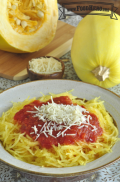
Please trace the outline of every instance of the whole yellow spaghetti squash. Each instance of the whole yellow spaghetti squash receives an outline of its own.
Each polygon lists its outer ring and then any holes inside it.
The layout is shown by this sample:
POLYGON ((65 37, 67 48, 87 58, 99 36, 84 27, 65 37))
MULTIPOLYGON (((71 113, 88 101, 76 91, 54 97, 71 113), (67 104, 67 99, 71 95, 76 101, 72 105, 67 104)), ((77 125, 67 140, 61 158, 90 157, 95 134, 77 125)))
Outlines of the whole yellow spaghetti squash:
POLYGON ((104 13, 105 16, 99 15, 97 14, 100 12, 96 11, 98 12, 93 12, 97 15, 90 15, 90 14, 83 18, 81 22, 79 23, 77 27, 74 35, 71 53, 72 62, 75 70, 78 76, 82 81, 87 82, 101 86, 107 88, 114 86, 120 83, 120 19, 119 15, 118 15, 114 13, 114 14, 116 18, 114 19, 110 18, 110 16, 106 16, 110 14, 112 13, 110 12, 101 12, 99 13, 104 13))

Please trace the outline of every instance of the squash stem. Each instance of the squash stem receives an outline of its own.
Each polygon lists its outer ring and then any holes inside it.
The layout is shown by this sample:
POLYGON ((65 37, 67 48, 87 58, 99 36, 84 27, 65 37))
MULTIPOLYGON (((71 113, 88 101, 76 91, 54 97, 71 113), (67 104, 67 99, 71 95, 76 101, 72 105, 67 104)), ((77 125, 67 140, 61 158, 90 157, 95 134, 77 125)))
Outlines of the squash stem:
POLYGON ((92 72, 96 78, 100 81, 105 81, 106 78, 109 78, 110 69, 106 67, 102 66, 100 66, 96 67, 93 71, 92 69, 92 72))

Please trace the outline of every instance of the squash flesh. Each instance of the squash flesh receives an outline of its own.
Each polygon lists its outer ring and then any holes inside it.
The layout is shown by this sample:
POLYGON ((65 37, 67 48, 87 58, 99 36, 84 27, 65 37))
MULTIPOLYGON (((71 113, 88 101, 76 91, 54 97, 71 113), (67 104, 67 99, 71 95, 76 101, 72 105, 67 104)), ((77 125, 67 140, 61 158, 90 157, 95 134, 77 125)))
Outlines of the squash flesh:
POLYGON ((120 18, 117 14, 118 20, 111 19, 109 16, 91 15, 87 15, 79 24, 77 28, 74 36, 73 41, 71 52, 71 55, 74 68, 78 76, 82 81, 108 88, 112 87, 120 83, 120 35, 119 31, 120 27, 120 18), (92 72, 95 68, 96 68, 100 66, 105 67, 109 69, 109 77, 107 78, 103 81, 99 81, 92 72))
POLYGON ((1 10, 0 15, 1 20, 0 25, 0 49, 5 51, 21 53, 22 52, 34 52, 40 50, 51 42, 55 35, 56 31, 58 16, 57 0, 4 0, 0 0, 0 6, 1 10))
POLYGON ((44 23, 46 14, 47 12, 47 7, 44 1, 45 0, 33 0, 29 1, 21 0, 8 0, 7 5, 8 15, 9 21, 13 29, 17 32, 21 34, 26 34, 33 33, 38 29, 39 29, 42 24, 44 23), (44 15, 40 17, 40 12, 44 15))

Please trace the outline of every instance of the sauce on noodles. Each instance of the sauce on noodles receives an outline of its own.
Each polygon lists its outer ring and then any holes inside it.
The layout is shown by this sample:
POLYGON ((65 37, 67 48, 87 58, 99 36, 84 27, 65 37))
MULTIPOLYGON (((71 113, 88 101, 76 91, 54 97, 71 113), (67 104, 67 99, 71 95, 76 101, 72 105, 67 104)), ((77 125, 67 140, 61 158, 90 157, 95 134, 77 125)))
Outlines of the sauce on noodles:
MULTIPOLYGON (((51 148, 52 145, 58 146, 58 144, 62 145, 66 145, 75 144, 76 142, 83 141, 89 142, 93 143, 97 141, 98 136, 102 136, 103 130, 100 126, 99 121, 96 115, 92 113, 83 112, 82 114, 86 117, 89 115, 90 116, 89 123, 91 124, 87 125, 88 124, 74 125, 70 126, 65 132, 63 128, 65 127, 63 123, 61 124, 57 124, 53 127, 55 122, 54 121, 50 121, 46 119, 44 122, 37 117, 34 117, 35 106, 36 107, 40 107, 43 105, 48 105, 46 104, 53 102, 50 100, 46 102, 42 102, 38 100, 36 100, 31 103, 27 105, 24 106, 20 111, 15 114, 14 118, 15 122, 19 124, 20 126, 20 132, 28 135, 34 140, 39 141, 40 146, 43 148, 47 148, 47 149, 51 148), (47 131, 48 126, 52 128, 52 132, 51 136, 45 133, 46 129, 47 131), (61 133, 64 131, 64 135, 59 135, 60 131, 61 133), (95 130, 92 128, 96 128, 95 130)), ((54 103, 58 104, 69 105, 73 105, 72 100, 67 96, 61 96, 53 99, 54 103)))

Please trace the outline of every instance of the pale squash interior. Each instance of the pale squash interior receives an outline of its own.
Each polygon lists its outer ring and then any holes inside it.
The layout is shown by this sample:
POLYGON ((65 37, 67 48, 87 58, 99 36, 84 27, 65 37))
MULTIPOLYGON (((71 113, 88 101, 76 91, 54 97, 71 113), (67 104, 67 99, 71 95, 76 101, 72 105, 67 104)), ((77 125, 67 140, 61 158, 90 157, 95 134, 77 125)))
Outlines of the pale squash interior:
POLYGON ((57 0, 0 0, 0 50, 4 50, 6 51, 19 53, 26 52, 33 52, 37 51, 41 49, 50 43, 53 39, 55 35, 57 26, 58 17, 58 13, 57 0))
POLYGON ((47 7, 45 1, 46 0, 8 0, 7 3, 7 5, 8 19, 12 27, 17 33, 27 35, 33 33, 39 29, 42 25, 44 23, 47 11, 47 7))

